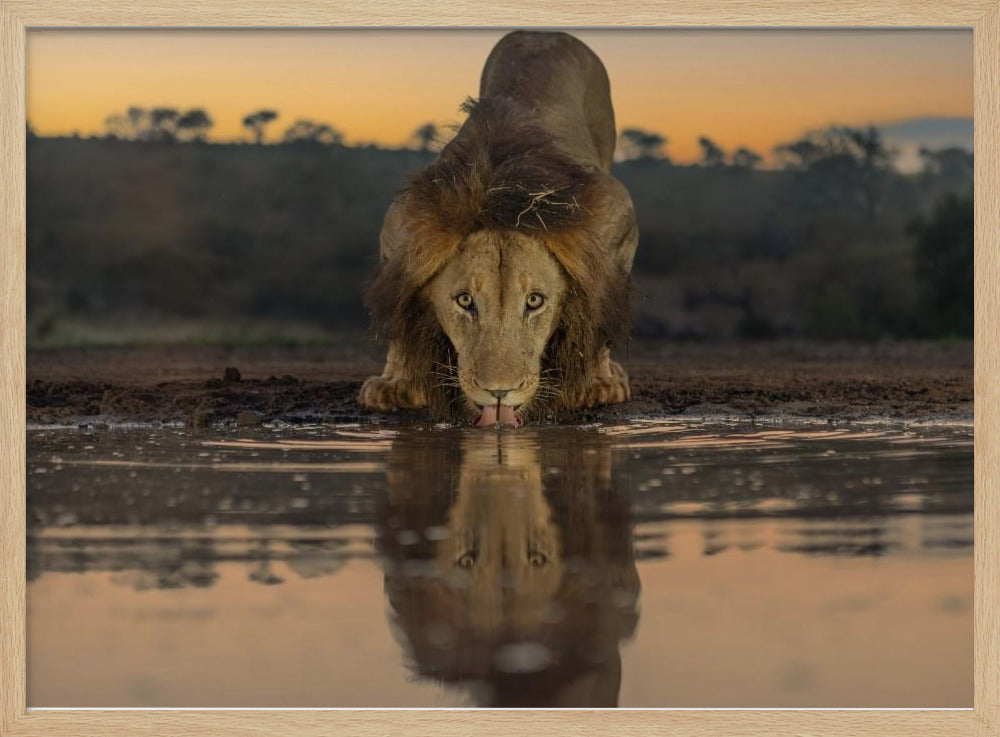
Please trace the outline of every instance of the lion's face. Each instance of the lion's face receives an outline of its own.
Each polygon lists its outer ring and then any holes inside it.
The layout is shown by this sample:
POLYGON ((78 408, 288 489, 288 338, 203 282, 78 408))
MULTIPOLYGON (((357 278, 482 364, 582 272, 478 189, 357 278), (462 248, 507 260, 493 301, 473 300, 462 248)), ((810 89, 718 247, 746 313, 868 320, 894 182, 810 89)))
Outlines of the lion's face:
POLYGON ((524 633, 535 631, 543 625, 546 612, 550 611, 563 576, 559 531, 551 518, 551 509, 543 494, 542 474, 533 435, 527 439, 477 435, 466 438, 463 447, 464 454, 456 499, 448 514, 448 536, 437 545, 436 557, 445 590, 454 592, 455 600, 450 603, 464 610, 473 630, 481 636, 494 636, 505 628, 524 633))
POLYGON ((541 360, 547 344, 557 324, 560 308, 566 292, 566 280, 558 263, 539 239, 515 232, 481 231, 468 237, 457 254, 427 285, 427 292, 439 322, 457 353, 457 382, 468 401, 478 408, 479 424, 521 424, 516 410, 534 398, 543 384, 540 374, 541 360))
POLYGON ((485 706, 615 706, 618 697, 619 643, 634 634, 640 585, 636 572, 627 495, 615 491, 613 439, 603 433, 565 428, 544 431, 528 428, 515 433, 401 431, 393 441, 387 462, 387 503, 380 509, 377 545, 383 561, 391 621, 415 673, 443 683, 467 686, 476 702, 485 706))

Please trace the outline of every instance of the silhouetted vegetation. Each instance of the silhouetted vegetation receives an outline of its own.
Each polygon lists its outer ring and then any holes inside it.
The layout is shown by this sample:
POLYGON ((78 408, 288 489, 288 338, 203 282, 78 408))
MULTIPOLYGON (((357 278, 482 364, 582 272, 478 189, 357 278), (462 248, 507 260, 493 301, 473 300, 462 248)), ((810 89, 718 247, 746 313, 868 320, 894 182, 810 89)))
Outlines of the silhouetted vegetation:
POLYGON ((249 130, 255 143, 259 145, 263 142, 267 125, 278 117, 278 112, 267 109, 262 109, 246 115, 242 122, 243 126, 249 130))
POLYGON ((195 141, 203 141, 214 122, 202 108, 195 108, 182 112, 174 108, 166 107, 156 107, 148 110, 132 105, 124 114, 114 113, 105 120, 106 137, 121 140, 160 143, 172 143, 180 140, 195 141))
POLYGON ((702 154, 701 163, 705 166, 721 166, 725 164, 725 154, 724 150, 708 137, 703 136, 698 139, 702 154))
POLYGON ((340 144, 343 140, 343 134, 329 125, 304 119, 298 119, 284 132, 283 139, 284 143, 314 143, 326 145, 340 144))
POLYGON ((658 133, 635 128, 625 128, 620 135, 620 149, 624 160, 643 160, 662 159, 666 158, 663 150, 667 143, 667 138, 658 133))
POLYGON ((921 287, 922 322, 929 333, 940 335, 973 336, 973 302, 972 298, 974 271, 974 210, 972 197, 948 195, 938 204, 929 220, 918 220, 911 227, 911 231, 916 237, 916 269, 921 287))
POLYGON ((836 126, 811 132, 801 139, 777 146, 774 153, 783 159, 787 168, 808 174, 798 182, 815 194, 854 203, 863 209, 869 219, 873 219, 886 191, 896 152, 886 146, 877 128, 855 128, 836 126))
POLYGON ((947 148, 935 151, 924 148, 920 152, 924 167, 924 172, 927 177, 944 181, 955 187, 961 187, 972 180, 974 172, 973 167, 974 162, 972 154, 968 151, 958 148, 947 148))
MULTIPOLYGON (((201 141, 213 122, 205 110, 133 109, 109 118, 107 139, 30 138, 28 150, 28 281, 30 341, 58 334, 60 325, 112 325, 126 320, 150 326, 178 321, 284 321, 321 329, 366 328, 362 289, 376 261, 381 220, 394 194, 408 177, 431 162, 429 126, 415 138, 421 150, 344 146, 341 134, 328 124, 296 120, 276 145, 253 147, 236 144, 148 146, 135 143, 201 141)), ((972 153, 958 149, 922 152, 924 171, 903 175, 892 166, 893 155, 874 129, 835 128, 814 132, 777 149, 785 169, 761 169, 761 155, 741 147, 729 157, 711 139, 703 138, 703 165, 679 166, 665 159, 663 134, 631 128, 621 132, 624 161, 614 166, 636 205, 641 234, 634 274, 637 335, 703 339, 793 337, 828 339, 970 335, 972 308, 972 153)), ((261 109, 243 120, 258 143, 277 113, 261 109)))
POLYGON ((176 124, 178 136, 184 140, 195 141, 204 141, 207 131, 213 126, 213 121, 204 110, 199 108, 190 110, 180 116, 177 120, 176 124))
POLYGON ((762 163, 763 159, 759 154, 745 147, 740 147, 732 154, 732 165, 739 168, 750 169, 755 169, 762 163))
POLYGON ((124 319, 152 326, 170 320, 295 321, 326 328, 348 326, 363 331, 368 326, 362 299, 363 284, 375 263, 380 222, 400 182, 430 161, 432 156, 408 150, 394 151, 300 144, 251 147, 239 144, 148 146, 123 141, 38 138, 32 142, 28 160, 30 306, 34 331, 55 329, 65 319, 92 324, 124 319))
POLYGON ((413 138, 417 143, 419 150, 424 151, 430 151, 439 138, 439 131, 437 126, 433 122, 428 122, 418 127, 413 134, 413 138))

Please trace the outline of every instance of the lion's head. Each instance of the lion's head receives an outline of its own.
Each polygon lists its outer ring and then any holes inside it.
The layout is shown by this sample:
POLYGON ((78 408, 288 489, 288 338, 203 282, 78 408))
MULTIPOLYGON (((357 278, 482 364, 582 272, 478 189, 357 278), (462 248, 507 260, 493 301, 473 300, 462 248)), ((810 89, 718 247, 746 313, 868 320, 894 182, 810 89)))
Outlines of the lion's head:
POLYGON ((634 212, 624 187, 600 168, 578 164, 544 131, 521 123, 505 101, 485 100, 467 105, 470 115, 457 138, 443 150, 438 160, 412 180, 391 205, 382 230, 382 260, 369 294, 376 332, 396 345, 408 376, 425 377, 421 388, 435 414, 448 419, 465 420, 478 417, 481 424, 519 424, 525 416, 542 416, 571 404, 604 347, 627 335, 629 312, 628 266, 615 258, 616 246, 635 233, 634 212))
POLYGON ((524 406, 549 387, 542 380, 541 365, 545 349, 557 325, 567 289, 567 283, 559 264, 541 239, 520 233, 484 230, 470 235, 460 250, 428 283, 425 294, 455 352, 455 377, 458 387, 473 404, 485 408, 482 421, 491 424, 499 413, 514 414, 513 408, 524 406))

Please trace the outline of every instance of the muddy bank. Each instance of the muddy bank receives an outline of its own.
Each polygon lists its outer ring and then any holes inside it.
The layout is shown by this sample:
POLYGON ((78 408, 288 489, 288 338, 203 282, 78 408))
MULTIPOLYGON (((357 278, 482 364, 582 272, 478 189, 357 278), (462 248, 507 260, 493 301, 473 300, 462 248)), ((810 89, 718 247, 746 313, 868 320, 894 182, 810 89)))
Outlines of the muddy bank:
MULTIPOLYGON (((970 420, 973 406, 972 344, 907 343, 869 345, 770 343, 716 346, 649 343, 634 344, 625 363, 632 378, 633 399, 626 404, 567 415, 558 419, 571 422, 671 414, 728 416, 742 418, 787 416, 835 420, 876 418, 970 420)), ((363 378, 381 370, 378 351, 364 345, 298 348, 229 348, 190 347, 30 351, 27 360, 27 420, 33 424, 70 424, 112 422, 182 422, 199 427, 227 421, 248 426, 278 420, 289 422, 335 422, 358 421, 407 422, 421 419, 419 413, 379 415, 360 408, 354 401, 363 378)))

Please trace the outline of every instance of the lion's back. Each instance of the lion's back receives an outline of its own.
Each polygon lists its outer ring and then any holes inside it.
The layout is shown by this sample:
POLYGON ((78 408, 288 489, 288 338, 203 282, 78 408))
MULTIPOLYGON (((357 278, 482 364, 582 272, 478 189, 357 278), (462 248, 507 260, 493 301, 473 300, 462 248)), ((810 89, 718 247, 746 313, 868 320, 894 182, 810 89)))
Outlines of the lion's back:
POLYGON ((548 128, 567 144, 567 149, 581 148, 593 150, 600 168, 607 170, 613 157, 616 135, 608 75, 599 57, 583 42, 571 35, 563 32, 514 31, 506 35, 494 46, 484 66, 480 82, 480 98, 502 97, 512 99, 537 112, 540 124, 548 128), (574 146, 574 138, 580 139, 578 146, 574 146))

